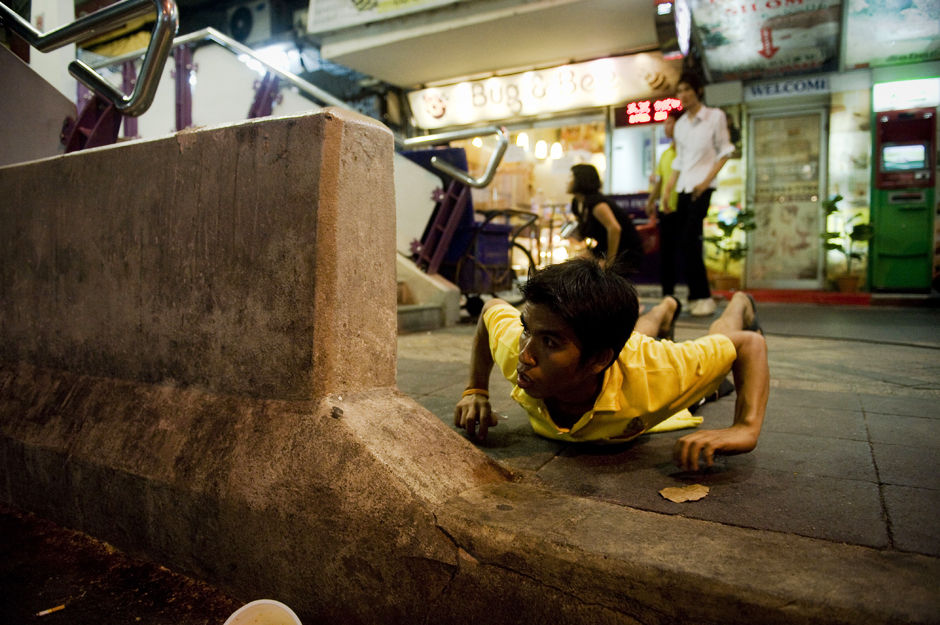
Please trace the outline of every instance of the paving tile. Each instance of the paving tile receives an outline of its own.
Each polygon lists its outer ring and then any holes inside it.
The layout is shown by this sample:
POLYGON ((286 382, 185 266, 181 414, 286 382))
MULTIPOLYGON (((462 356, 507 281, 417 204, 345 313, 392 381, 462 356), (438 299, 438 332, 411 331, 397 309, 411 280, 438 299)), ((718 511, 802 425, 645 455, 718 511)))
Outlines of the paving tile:
POLYGON ((763 427, 764 432, 782 432, 809 435, 828 438, 842 438, 863 441, 867 440, 864 415, 861 411, 831 409, 827 408, 809 408, 804 406, 784 405, 779 402, 768 406, 763 427))
POLYGON ((448 425, 453 425, 453 414, 455 401, 452 397, 434 394, 428 394, 419 396, 414 398, 416 402, 441 419, 441 421, 448 425))
POLYGON ((772 387, 769 396, 768 406, 795 407, 804 407, 816 409, 859 410, 861 406, 857 394, 848 392, 842 393, 835 393, 824 391, 787 388, 776 388, 772 387))
POLYGON ((888 485, 883 489, 884 499, 891 525, 891 529, 895 548, 940 557, 940 524, 936 521, 940 513, 940 491, 888 485))
POLYGON ((940 394, 933 398, 924 397, 873 395, 858 395, 859 399, 866 413, 875 413, 910 416, 940 419, 940 394))
POLYGON ((768 469, 810 477, 818 477, 822 476, 840 479, 859 480, 877 483, 877 475, 875 471, 869 444, 865 441, 831 438, 824 438, 819 436, 767 431, 761 435, 756 451, 752 452, 755 464, 763 469, 768 469))
MULTIPOLYGON (((860 412, 825 410, 808 411, 801 407, 784 408, 769 406, 757 449, 751 454, 761 468, 814 476, 821 476, 877 482, 877 477, 872 462, 870 449, 864 427, 864 418, 860 412)), ((730 425, 733 420, 733 396, 729 396, 700 408, 696 414, 705 418, 701 428, 716 429, 730 425)))
POLYGON ((865 419, 871 442, 935 448, 940 447, 940 419, 868 413, 865 419))
MULTIPOLYGON (((490 383, 490 401, 492 409, 503 418, 499 420, 499 425, 489 430, 486 441, 476 443, 483 452, 512 470, 527 472, 535 471, 555 456, 563 448, 564 444, 539 437, 533 433, 526 413, 509 395, 512 386, 502 376, 494 371, 490 383)), ((454 408, 466 384, 465 378, 458 382, 424 395, 414 396, 414 400, 437 416, 458 435, 465 436, 465 431, 453 425, 454 408)))
POLYGON ((714 469, 698 474, 680 473, 671 461, 671 449, 675 434, 660 434, 640 438, 632 444, 613 448, 568 448, 539 471, 537 476, 549 486, 580 496, 596 498, 631 507, 751 528, 783 532, 879 548, 889 546, 887 530, 877 484, 871 482, 774 470, 758 466, 759 451, 746 455, 720 458, 714 469), (664 487, 684 485, 698 482, 711 488, 709 495, 700 501, 678 504, 662 499, 658 491, 664 487))
POLYGON ((916 487, 936 490, 940 489, 940 460, 934 448, 882 443, 872 443, 872 448, 881 483, 885 484, 916 487))
POLYGON ((412 396, 426 394, 455 383, 465 383, 467 377, 468 367, 467 362, 450 362, 428 361, 412 358, 398 357, 397 386, 403 392, 412 396))

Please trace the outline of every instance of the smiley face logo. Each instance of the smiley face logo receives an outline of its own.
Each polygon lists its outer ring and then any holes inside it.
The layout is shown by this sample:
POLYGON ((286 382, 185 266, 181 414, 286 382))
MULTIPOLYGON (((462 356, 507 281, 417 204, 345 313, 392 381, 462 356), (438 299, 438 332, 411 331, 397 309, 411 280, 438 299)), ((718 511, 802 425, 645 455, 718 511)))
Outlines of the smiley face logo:
POLYGON ((446 98, 438 93, 431 93, 423 96, 426 111, 434 118, 439 119, 443 117, 446 112, 446 98))

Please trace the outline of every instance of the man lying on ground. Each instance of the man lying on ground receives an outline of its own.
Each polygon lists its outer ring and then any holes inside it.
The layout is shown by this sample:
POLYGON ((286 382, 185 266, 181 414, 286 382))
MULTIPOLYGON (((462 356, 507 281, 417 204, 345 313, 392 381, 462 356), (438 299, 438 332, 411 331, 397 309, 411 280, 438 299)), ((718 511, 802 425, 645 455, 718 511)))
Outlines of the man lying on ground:
POLYGON ((692 341, 657 340, 672 337, 681 304, 671 295, 640 317, 636 292, 629 281, 591 259, 579 258, 545 268, 532 274, 522 290, 525 298, 521 311, 499 299, 490 300, 483 306, 473 343, 468 387, 455 409, 455 425, 466 429, 470 438, 485 439, 489 427, 497 425, 499 417, 490 409, 488 389, 490 374, 494 363, 514 386, 510 396, 527 411, 533 431, 548 438, 572 442, 623 443, 651 430, 671 417, 681 420, 687 409, 715 392, 731 370, 737 395, 732 426, 723 429, 694 431, 676 441, 673 459, 682 470, 699 470, 700 458, 711 467, 714 455, 750 452, 757 445, 769 392, 769 372, 765 340, 757 323, 753 299, 745 293, 736 293, 720 317, 711 324, 708 335, 692 341))

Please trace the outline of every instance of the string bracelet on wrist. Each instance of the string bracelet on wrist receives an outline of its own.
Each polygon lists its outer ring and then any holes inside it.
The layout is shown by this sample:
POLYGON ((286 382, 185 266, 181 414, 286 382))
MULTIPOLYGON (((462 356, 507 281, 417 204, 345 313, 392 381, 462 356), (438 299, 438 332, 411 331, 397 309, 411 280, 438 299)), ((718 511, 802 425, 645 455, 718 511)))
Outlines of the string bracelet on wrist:
POLYGON ((488 390, 484 389, 476 388, 468 388, 462 392, 462 397, 477 394, 482 395, 487 398, 489 398, 489 394, 488 390))

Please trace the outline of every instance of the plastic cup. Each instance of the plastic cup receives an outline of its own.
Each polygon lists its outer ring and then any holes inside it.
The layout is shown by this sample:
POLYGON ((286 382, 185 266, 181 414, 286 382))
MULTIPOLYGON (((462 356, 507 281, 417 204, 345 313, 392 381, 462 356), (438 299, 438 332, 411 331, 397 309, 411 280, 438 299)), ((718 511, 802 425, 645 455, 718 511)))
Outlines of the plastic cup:
POLYGON ((286 605, 276 600, 260 599, 246 604, 237 610, 225 621, 224 625, 303 625, 295 613, 286 605))

